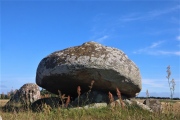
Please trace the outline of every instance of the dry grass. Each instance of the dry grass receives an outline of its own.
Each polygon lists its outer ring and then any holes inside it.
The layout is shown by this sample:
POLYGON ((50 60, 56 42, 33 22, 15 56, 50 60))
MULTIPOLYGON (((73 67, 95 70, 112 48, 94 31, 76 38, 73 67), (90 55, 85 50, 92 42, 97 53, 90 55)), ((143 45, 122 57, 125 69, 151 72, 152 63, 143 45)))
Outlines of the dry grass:
MULTIPOLYGON (((175 114, 175 115, 180 117, 180 100, 170 100, 166 99, 168 100, 159 100, 161 101, 162 109, 162 113, 167 114, 175 114)), ((136 99, 140 102, 143 103, 145 99, 136 99)))
MULTIPOLYGON (((123 108, 123 103, 121 99, 121 94, 119 90, 117 88, 117 95, 121 102, 122 102, 121 105, 122 107, 117 106, 113 107, 111 105, 107 107, 101 108, 82 109, 76 108, 78 109, 66 109, 66 107, 61 107, 54 109, 53 109, 49 106, 45 104, 44 103, 42 112, 32 112, 30 109, 21 111, 17 113, 18 112, 6 112, 2 111, 2 107, 9 101, 7 100, 0 100, 0 117, 1 115, 3 120, 180 120, 180 101, 167 100, 163 100, 161 101, 163 109, 162 113, 154 113, 144 110, 138 106, 137 105, 125 106, 123 108)), ((114 100, 112 94, 109 91, 109 98, 111 104, 114 100)), ((94 82, 91 83, 90 89, 87 93, 87 101, 88 99, 88 95, 91 91, 94 82)), ((78 97, 81 95, 81 90, 79 85, 77 89, 78 97)), ((65 95, 61 95, 61 93, 59 90, 61 100, 65 99, 65 95)), ((67 100, 66 105, 67 107, 70 101, 71 100, 67 100)), ((140 102, 142 102, 145 100, 140 99, 136 99, 140 102)), ((78 105, 79 107, 79 103, 78 101, 78 105)))
POLYGON ((7 99, 0 99, 0 107, 4 106, 9 100, 7 99))
MULTIPOLYGON (((163 113, 158 114, 156 113, 151 113, 142 109, 137 106, 135 106, 125 107, 124 109, 118 108, 111 109, 108 107, 97 109, 63 109, 59 108, 51 110, 50 109, 48 106, 45 106, 45 108, 43 112, 39 112, 25 111, 17 113, 15 111, 14 113, 10 112, 3 112, 1 109, 0 112, 1 117, 2 115, 3 120, 49 120, 64 120, 62 119, 69 120, 95 120, 109 120, 109 119, 113 120, 117 119, 128 120, 149 120, 147 119, 156 120, 171 120, 169 119, 175 120, 179 120, 180 118, 180 101, 170 102, 163 101, 162 104, 164 110, 163 113)), ((1 107, 9 100, 0 100, 1 105, 0 107, 1 107)))
POLYGON ((163 110, 163 113, 169 114, 167 113, 172 113, 177 115, 180 114, 180 102, 178 101, 174 102, 173 103, 171 102, 161 102, 163 110))

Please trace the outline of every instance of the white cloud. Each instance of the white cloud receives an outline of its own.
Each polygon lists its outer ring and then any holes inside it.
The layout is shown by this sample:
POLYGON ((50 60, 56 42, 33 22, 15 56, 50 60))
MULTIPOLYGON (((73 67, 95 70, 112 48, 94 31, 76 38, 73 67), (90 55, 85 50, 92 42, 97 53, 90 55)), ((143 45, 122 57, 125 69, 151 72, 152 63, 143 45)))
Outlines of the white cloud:
POLYGON ((124 16, 118 20, 125 22, 129 22, 132 21, 141 20, 147 18, 144 16, 139 16, 135 14, 134 15, 130 15, 124 16))
POLYGON ((127 16, 122 16, 119 20, 123 22, 128 22, 133 21, 142 20, 146 18, 145 16, 141 15, 138 14, 138 16, 135 12, 134 14, 126 15, 127 16))
POLYGON ((104 36, 100 38, 96 39, 96 41, 101 43, 102 42, 110 36, 104 35, 106 36, 104 36))
MULTIPOLYGON (((150 79, 146 78, 148 79, 142 79, 142 89, 139 95, 140 96, 146 96, 146 91, 147 89, 150 94, 150 96, 158 96, 156 97, 163 96, 167 96, 171 95, 169 93, 169 87, 167 79, 150 79), (168 94, 163 94, 163 93, 167 93, 168 94)), ((180 84, 180 80, 179 78, 175 78, 175 82, 176 84, 174 94, 175 92, 174 97, 176 96, 176 97, 178 96, 179 98, 180 95, 178 95, 179 93, 179 89, 178 89, 180 84)))
POLYGON ((178 35, 177 40, 180 41, 180 36, 179 37, 178 35))
POLYGON ((170 51, 156 50, 155 48, 159 47, 164 41, 159 41, 157 42, 156 42, 149 46, 138 50, 133 52, 135 54, 142 54, 143 53, 153 55, 173 55, 180 56, 180 51, 170 51))
POLYGON ((157 42, 156 42, 149 46, 145 48, 137 50, 138 51, 132 52, 136 54, 147 53, 151 53, 149 52, 153 50, 153 48, 156 48, 160 46, 164 41, 159 41, 157 42))
POLYGON ((159 55, 175 55, 180 56, 180 51, 168 52, 170 51, 156 51, 156 54, 159 55))
POLYGON ((173 12, 179 9, 180 9, 180 5, 177 5, 177 6, 167 9, 162 10, 158 10, 149 12, 152 17, 156 17, 161 15, 173 12))
POLYGON ((136 54, 140 54, 144 53, 152 55, 173 55, 180 56, 180 51, 172 51, 174 52, 170 51, 166 51, 158 50, 160 51, 156 50, 147 50, 141 49, 132 53, 136 54), (145 51, 142 51, 143 50, 145 51))
POLYGON ((155 48, 161 45, 164 41, 159 41, 154 43, 148 48, 155 48))
POLYGON ((180 9, 180 5, 167 9, 161 10, 156 10, 148 12, 144 14, 140 13, 136 14, 138 13, 132 13, 134 14, 131 13, 130 15, 124 16, 121 18, 120 17, 120 21, 126 22, 140 20, 151 20, 158 17, 159 16, 173 12, 179 9, 180 9))
POLYGON ((147 86, 151 88, 151 87, 162 88, 166 88, 165 84, 163 83, 165 82, 157 82, 160 80, 152 79, 142 79, 142 84, 147 86))
POLYGON ((3 90, 6 91, 7 91, 13 88, 14 89, 18 89, 23 85, 27 83, 35 83, 35 77, 30 76, 24 77, 9 76, 7 75, 2 77, 4 77, 4 78, 1 82, 0 89, 2 84, 3 87, 4 85, 3 90), (16 84, 17 83, 19 84, 16 84))

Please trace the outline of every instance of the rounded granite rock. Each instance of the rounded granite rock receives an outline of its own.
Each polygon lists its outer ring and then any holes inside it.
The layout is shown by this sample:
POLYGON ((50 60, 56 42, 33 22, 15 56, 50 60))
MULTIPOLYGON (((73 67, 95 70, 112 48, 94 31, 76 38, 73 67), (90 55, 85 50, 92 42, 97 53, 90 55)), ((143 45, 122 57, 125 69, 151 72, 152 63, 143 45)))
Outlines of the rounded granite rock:
POLYGON ((142 85, 141 81, 141 77, 139 69, 135 64, 135 63, 130 60, 125 53, 118 49, 101 45, 101 44, 94 42, 87 42, 79 46, 71 47, 66 49, 54 52, 41 60, 37 69, 36 78, 36 83, 40 86, 44 88, 53 93, 58 94, 58 89, 63 93, 70 95, 73 97, 77 97, 77 86, 81 86, 81 93, 87 92, 89 90, 89 86, 92 80, 96 81, 92 89, 94 90, 101 91, 106 93, 110 92, 115 93, 118 87, 122 94, 128 97, 133 97, 141 91, 141 87, 142 85))
POLYGON ((8 112, 12 111, 10 112, 14 111, 18 112, 20 111, 24 111, 28 110, 29 105, 30 105, 37 100, 41 98, 39 87, 37 84, 33 83, 27 83, 25 84, 18 90, 16 92, 11 98, 5 105, 6 106, 3 106, 2 110, 5 111, 10 111, 8 112))

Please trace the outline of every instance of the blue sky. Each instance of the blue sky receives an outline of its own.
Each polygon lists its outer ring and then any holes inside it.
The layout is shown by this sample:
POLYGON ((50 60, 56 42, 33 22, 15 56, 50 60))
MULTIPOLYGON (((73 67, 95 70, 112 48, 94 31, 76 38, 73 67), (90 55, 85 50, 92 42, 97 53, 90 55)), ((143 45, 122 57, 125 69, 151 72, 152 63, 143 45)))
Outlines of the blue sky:
POLYGON ((112 1, 108 0, 104 1, 100 0, 77 1, 75 0, 67 1, 53 0, 55 1, 30 0, 26 1, 20 0, 19 1, 13 0, 1 0, 0 5, 1 9, 0 10, 1 25, 0 29, 1 43, 1 58, 0 64, 1 68, 0 81, 0 93, 9 91, 12 89, 19 89, 24 83, 35 83, 36 70, 40 60, 49 54, 55 51, 64 49, 68 47, 80 45, 85 42, 90 41, 95 41, 107 46, 114 47, 124 51, 131 60, 139 67, 142 78, 142 90, 139 96, 145 96, 146 89, 148 89, 150 96, 170 96, 170 92, 168 86, 166 68, 169 64, 171 67, 171 79, 174 78, 176 83, 174 97, 180 97, 180 3, 178 0, 154 1, 149 0, 145 2, 136 0, 132 1, 112 1))

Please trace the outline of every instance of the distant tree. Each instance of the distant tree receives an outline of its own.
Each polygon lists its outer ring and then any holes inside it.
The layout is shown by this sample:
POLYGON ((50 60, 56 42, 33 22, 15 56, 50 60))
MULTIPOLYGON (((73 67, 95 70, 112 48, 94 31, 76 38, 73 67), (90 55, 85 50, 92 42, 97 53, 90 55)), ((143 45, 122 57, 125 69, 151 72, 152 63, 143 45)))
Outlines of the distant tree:
POLYGON ((2 92, 1 97, 1 99, 5 99, 5 95, 4 92, 2 92))
POLYGON ((9 93, 7 93, 7 99, 10 99, 11 97, 9 93))
POLYGON ((167 68, 167 72, 166 70, 167 74, 166 78, 168 79, 168 82, 170 90, 170 94, 171 100, 173 98, 175 87, 176 83, 175 85, 175 80, 174 79, 170 80, 171 73, 170 66, 170 64, 167 68))
POLYGON ((9 98, 13 97, 18 90, 17 89, 15 90, 11 89, 11 91, 7 93, 7 94, 9 98))
POLYGON ((5 93, 4 99, 9 99, 8 95, 6 94, 5 93))

